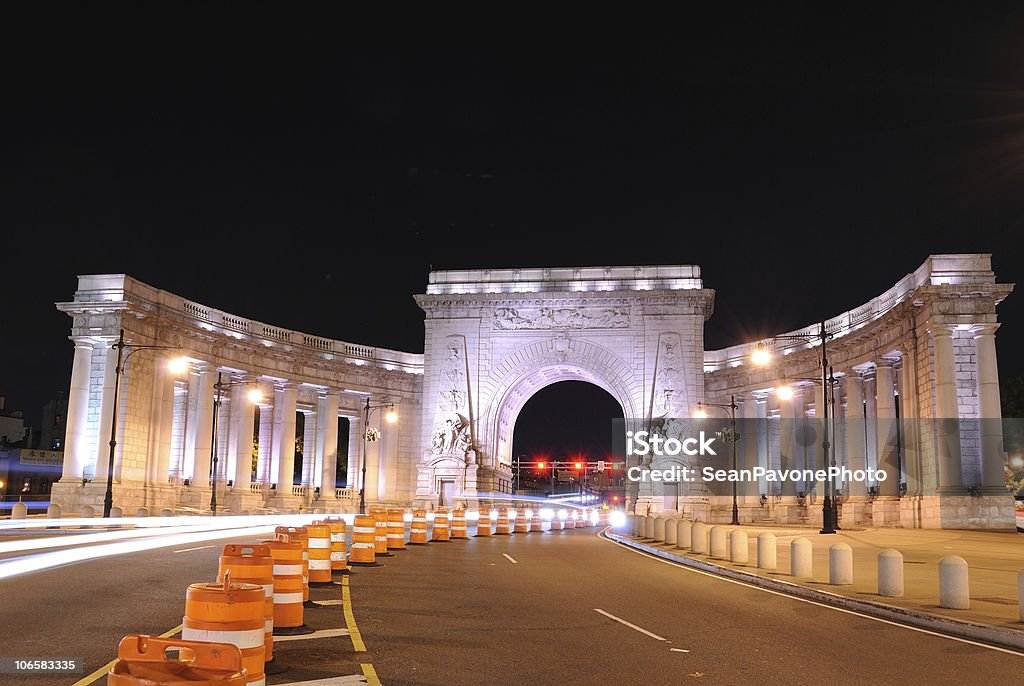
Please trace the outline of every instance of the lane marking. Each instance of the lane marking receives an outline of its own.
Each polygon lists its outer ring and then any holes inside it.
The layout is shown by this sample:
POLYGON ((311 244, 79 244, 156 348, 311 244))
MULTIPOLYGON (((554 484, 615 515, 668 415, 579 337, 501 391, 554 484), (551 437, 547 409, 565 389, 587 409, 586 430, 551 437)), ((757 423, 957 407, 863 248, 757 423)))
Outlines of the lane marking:
POLYGON ((367 684, 368 682, 365 676, 357 674, 334 677, 298 682, 288 682, 279 686, 340 686, 348 684, 367 684))
POLYGON ((343 636, 349 635, 349 630, 344 628, 318 630, 309 634, 295 635, 273 636, 274 643, 285 641, 303 640, 343 636))
POLYGON ((204 546, 172 551, 170 552, 174 553, 180 553, 193 551, 206 549, 216 547, 213 545, 204 546))
POLYGON ((508 559, 511 563, 518 564, 517 560, 513 559, 511 556, 506 553, 503 553, 503 556, 508 559))
POLYGON ((619 546, 628 551, 671 566, 684 571, 695 573, 789 599, 815 605, 826 609, 844 613, 901 628, 954 641, 960 642, 1024 658, 1024 653, 963 638, 949 635, 926 629, 909 625, 878 617, 845 608, 837 607, 816 601, 758 586, 751 583, 725 577, 664 559, 634 548, 626 544, 601 536, 600 532, 595 535, 605 541, 619 546))
POLYGON ((670 648, 670 652, 676 652, 689 653, 690 651, 685 649, 675 648, 670 648))
POLYGON ((659 641, 666 641, 667 639, 644 629, 623 619, 598 608, 594 608, 594 611, 599 613, 611 619, 659 641))
POLYGON ((377 675, 373 665, 369 663, 362 663, 361 666, 366 679, 366 683, 370 686, 382 686, 381 682, 377 675))
POLYGON ((343 601, 340 599, 331 599, 333 600, 313 601, 319 606, 329 606, 342 605, 343 601))
POLYGON ((343 577, 342 582, 342 601, 344 613, 349 634, 353 644, 354 651, 359 652, 366 652, 366 648, 356 624, 352 608, 349 585, 349 577, 343 577))
MULTIPOLYGON (((106 676, 110 669, 118 659, 116 658, 89 675, 75 682, 72 686, 87 686, 95 682, 102 677, 106 676)), ((180 623, 177 627, 164 633, 159 636, 161 638, 169 638, 178 633, 183 629, 180 623)))

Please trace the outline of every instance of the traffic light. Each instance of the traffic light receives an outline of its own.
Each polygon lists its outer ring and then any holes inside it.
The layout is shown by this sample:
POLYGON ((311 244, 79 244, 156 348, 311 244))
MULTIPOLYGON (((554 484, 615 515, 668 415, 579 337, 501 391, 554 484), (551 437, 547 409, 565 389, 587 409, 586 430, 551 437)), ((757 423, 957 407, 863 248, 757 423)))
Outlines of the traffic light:
POLYGON ((615 496, 612 496, 612 500, 614 503, 618 503, 619 502, 619 498, 616 494, 615 496))
POLYGON ((541 461, 540 460, 537 464, 537 468, 538 470, 542 470, 545 468, 546 464, 545 462, 541 461))
POLYGON ((581 470, 583 465, 582 466, 582 462, 577 461, 576 463, 575 461, 575 467, 577 470, 581 470))

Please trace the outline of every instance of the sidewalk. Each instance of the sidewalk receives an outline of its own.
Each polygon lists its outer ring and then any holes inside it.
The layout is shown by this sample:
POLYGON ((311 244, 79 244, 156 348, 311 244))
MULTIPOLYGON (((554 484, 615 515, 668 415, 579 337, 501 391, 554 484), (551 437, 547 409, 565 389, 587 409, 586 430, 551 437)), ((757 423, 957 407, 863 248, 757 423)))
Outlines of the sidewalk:
POLYGON ((695 566, 785 591, 795 590, 790 585, 833 596, 822 601, 842 605, 841 598, 858 601, 849 608, 891 618, 945 618, 996 629, 990 633, 982 628, 958 627, 968 635, 983 640, 991 640, 993 632, 1000 643, 1024 648, 1024 624, 1020 620, 1017 573, 1024 568, 1024 534, 964 531, 880 528, 844 530, 831 535, 819 534, 817 528, 797 527, 726 526, 726 530, 740 529, 748 533, 749 563, 740 564, 676 548, 675 544, 668 545, 629 535, 623 531, 611 532, 622 542, 647 549, 661 556, 678 556, 695 566), (946 555, 958 555, 967 561, 969 570, 970 608, 965 610, 939 608, 938 561, 946 555), (905 596, 898 598, 880 596, 877 591, 877 554, 888 547, 903 554, 905 596), (836 542, 844 542, 853 548, 853 585, 835 586, 829 584, 828 548, 836 542), (807 538, 813 546, 813 577, 795 578, 790 575, 792 541, 798 537, 807 538), (777 536, 777 571, 757 569, 757 535, 768 530, 777 536), (897 612, 883 612, 886 607, 897 612))

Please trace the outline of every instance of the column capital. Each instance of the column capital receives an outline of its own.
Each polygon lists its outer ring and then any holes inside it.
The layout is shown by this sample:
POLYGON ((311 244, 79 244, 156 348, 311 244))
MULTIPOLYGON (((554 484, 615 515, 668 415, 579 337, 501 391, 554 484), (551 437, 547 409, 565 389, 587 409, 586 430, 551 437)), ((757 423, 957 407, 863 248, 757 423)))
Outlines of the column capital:
POLYGON ((874 365, 876 369, 880 367, 893 368, 895 365, 896 360, 884 357, 881 357, 874 361, 874 365))
POLYGON ((959 328, 959 324, 941 323, 929 322, 926 328, 929 333, 934 337, 952 337, 955 331, 959 328))
POLYGON ((994 336, 997 329, 1002 325, 999 323, 992 322, 994 323, 980 323, 972 325, 970 329, 975 339, 985 336, 994 336))

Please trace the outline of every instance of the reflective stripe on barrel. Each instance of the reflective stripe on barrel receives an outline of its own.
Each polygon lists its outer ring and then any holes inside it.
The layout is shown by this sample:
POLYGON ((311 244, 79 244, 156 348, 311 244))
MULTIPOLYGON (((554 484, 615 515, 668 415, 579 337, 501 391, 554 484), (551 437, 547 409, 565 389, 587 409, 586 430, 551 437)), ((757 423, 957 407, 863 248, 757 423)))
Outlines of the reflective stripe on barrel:
POLYGON ((226 643, 231 643, 239 648, 246 671, 246 684, 263 683, 265 664, 265 592, 262 585, 243 583, 232 583, 229 571, 222 582, 191 584, 186 591, 185 613, 182 624, 182 639, 226 643))
POLYGON ((405 533, 404 510, 397 508, 387 509, 387 549, 405 549, 405 533))
POLYGON ((218 578, 224 578, 228 572, 233 581, 260 585, 264 588, 265 596, 264 618, 265 622, 265 661, 272 660, 273 639, 274 593, 274 561, 269 547, 263 544, 251 545, 230 544, 225 546, 219 561, 218 578))
POLYGON ((467 528, 465 514, 465 510, 461 509, 454 510, 450 526, 450 539, 468 539, 467 528))
POLYGON ((376 531, 374 515, 360 515, 355 515, 354 522, 350 558, 350 562, 358 564, 373 564, 375 557, 375 535, 376 531))
POLYGON ((517 509, 514 522, 514 533, 527 533, 528 531, 529 523, 525 509, 517 509))
POLYGON ((539 512, 532 512, 532 517, 529 517, 530 521, 529 528, 528 527, 529 532, 543 532, 543 520, 539 512))
POLYGON ((273 571, 273 613, 274 627, 289 628, 300 627, 303 623, 303 582, 302 543, 285 540, 275 539, 263 542, 269 549, 274 560, 273 571))
POLYGON ((309 549, 309 581, 313 583, 332 583, 330 554, 331 550, 330 531, 328 526, 320 522, 314 522, 306 527, 309 535, 308 543, 309 549))
POLYGON ((426 511, 422 509, 414 509, 410 532, 409 544, 427 544, 427 526, 426 511))
POLYGON ((433 523, 432 540, 437 541, 446 541, 450 540, 450 522, 449 513, 446 508, 439 508, 435 513, 433 523))

